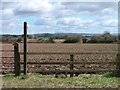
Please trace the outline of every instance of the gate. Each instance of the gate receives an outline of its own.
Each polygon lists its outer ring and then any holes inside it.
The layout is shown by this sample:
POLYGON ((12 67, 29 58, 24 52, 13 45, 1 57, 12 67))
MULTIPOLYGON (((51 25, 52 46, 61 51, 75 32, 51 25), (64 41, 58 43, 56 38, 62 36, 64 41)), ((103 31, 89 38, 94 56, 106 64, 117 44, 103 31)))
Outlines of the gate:
POLYGON ((8 49, 2 48, 2 50, 0 50, 1 54, 2 54, 0 58, 1 58, 1 62, 0 63, 1 67, 0 72, 1 74, 10 73, 10 72, 13 73, 14 71, 15 75, 19 75, 20 73, 20 58, 18 46, 18 43, 6 42, 4 43, 0 43, 3 45, 7 45, 9 46, 7 47, 12 49, 8 49))
MULTIPOLYGON (((0 73, 4 73, 2 74, 12 72, 14 71, 14 50, 12 49, 4 49, 3 47, 1 51, 0 49, 1 57, 0 56, 1 60, 0 64, 1 66, 0 73)), ((1 43, 1 44, 6 45, 8 45, 8 47, 12 47, 12 45, 13 43, 8 42, 10 43, 6 42, 5 43, 1 43)))

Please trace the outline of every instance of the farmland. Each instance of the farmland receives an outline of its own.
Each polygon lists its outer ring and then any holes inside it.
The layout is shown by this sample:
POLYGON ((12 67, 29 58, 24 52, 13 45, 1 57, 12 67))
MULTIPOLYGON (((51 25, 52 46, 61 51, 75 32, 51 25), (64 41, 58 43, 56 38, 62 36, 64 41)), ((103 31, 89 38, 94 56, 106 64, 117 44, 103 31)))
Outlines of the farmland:
MULTIPOLYGON (((118 49, 118 45, 116 44, 45 44, 33 43, 29 43, 28 46, 28 52, 81 52, 94 51, 98 52, 103 51, 108 51, 106 52, 113 51, 117 51, 118 49)), ((58 62, 61 61, 65 62, 69 61, 70 56, 68 55, 31 55, 33 56, 28 55, 28 61, 37 62, 44 62, 48 61, 50 62, 54 61, 58 62)), ((91 54, 92 55, 88 55, 84 54, 86 55, 75 55, 74 57, 74 61, 88 61, 92 62, 101 61, 115 61, 116 56, 114 55, 103 55, 99 54, 95 55, 91 54)), ((81 65, 74 65, 75 70, 79 70, 90 69, 94 70, 103 69, 114 69, 116 68, 115 65, 106 64, 106 65, 86 64, 87 65, 83 64, 79 64, 81 65)), ((69 69, 69 65, 28 65, 28 70, 34 69, 47 70, 67 70, 69 69)), ((13 49, 13 45, 7 44, 2 44, 2 48, 5 50, 13 49)), ((2 56, 13 56, 13 54, 11 53, 3 53, 2 56)), ((23 50, 23 44, 19 44, 20 52, 24 51, 23 50)), ((8 59, 3 59, 3 62, 14 62, 8 59)), ((11 65, 5 65, 3 64, 4 67, 14 67, 11 65)), ((23 57, 21 54, 21 61, 23 61, 23 57)), ((14 71, 11 69, 10 69, 10 70, 14 71)))
MULTIPOLYGON (((118 44, 47 44, 33 43, 28 43, 28 53, 30 51, 35 52, 33 51, 38 52, 74 52, 89 51, 114 51, 118 50, 118 44)), ((2 44, 2 48, 6 50, 9 49, 13 49, 13 45, 9 44, 2 44)), ((20 44, 20 51, 23 51, 23 44, 20 43, 19 46, 20 44)))

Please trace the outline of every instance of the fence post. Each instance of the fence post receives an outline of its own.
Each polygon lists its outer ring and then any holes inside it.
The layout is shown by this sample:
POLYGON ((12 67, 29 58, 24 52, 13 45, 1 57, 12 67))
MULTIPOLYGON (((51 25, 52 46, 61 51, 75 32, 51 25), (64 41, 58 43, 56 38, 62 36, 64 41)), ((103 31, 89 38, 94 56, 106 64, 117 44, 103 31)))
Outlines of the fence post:
MULTIPOLYGON (((70 70, 73 70, 74 65, 73 64, 73 55, 70 55, 70 70)), ((70 75, 70 77, 73 77, 73 72, 71 72, 70 75)))
POLYGON ((19 76, 20 74, 20 60, 19 47, 18 43, 14 43, 13 46, 14 44, 14 70, 15 76, 19 76))
POLYGON ((117 76, 120 77, 120 56, 119 51, 117 55, 116 56, 117 67, 116 65, 117 68, 117 76))
POLYGON ((27 22, 24 22, 24 75, 28 74, 27 73, 27 22))

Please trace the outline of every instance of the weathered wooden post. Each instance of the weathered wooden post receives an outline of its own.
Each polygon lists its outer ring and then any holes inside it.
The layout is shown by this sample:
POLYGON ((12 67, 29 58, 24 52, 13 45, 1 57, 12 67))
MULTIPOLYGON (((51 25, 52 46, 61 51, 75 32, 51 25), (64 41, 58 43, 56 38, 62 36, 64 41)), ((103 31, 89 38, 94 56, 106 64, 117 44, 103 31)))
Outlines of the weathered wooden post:
MULTIPOLYGON (((73 55, 70 55, 70 70, 73 70, 74 65, 73 64, 73 55)), ((70 75, 70 77, 73 77, 73 72, 71 72, 70 75)))
POLYGON ((24 22, 24 75, 28 74, 27 73, 27 22, 24 22))
POLYGON ((117 76, 120 77, 120 56, 119 51, 117 55, 116 56, 117 67, 116 65, 117 68, 117 76))
POLYGON ((15 76, 19 76, 20 74, 20 59, 19 48, 19 44, 17 43, 12 44, 14 45, 14 70, 15 76))

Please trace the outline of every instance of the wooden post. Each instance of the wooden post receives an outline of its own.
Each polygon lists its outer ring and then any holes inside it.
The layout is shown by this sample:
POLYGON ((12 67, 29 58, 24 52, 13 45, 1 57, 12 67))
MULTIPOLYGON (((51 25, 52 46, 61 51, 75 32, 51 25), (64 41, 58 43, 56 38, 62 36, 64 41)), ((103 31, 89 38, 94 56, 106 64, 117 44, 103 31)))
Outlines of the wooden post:
POLYGON ((19 76, 20 74, 20 60, 19 47, 18 43, 14 43, 13 46, 14 44, 14 70, 15 76, 19 76))
MULTIPOLYGON (((73 55, 70 55, 70 62, 71 62, 70 66, 70 70, 73 70, 74 65, 73 64, 73 55)), ((70 76, 71 77, 73 77, 73 73, 71 71, 70 76)))
POLYGON ((119 51, 117 55, 116 56, 117 67, 116 65, 117 68, 117 76, 120 77, 120 56, 119 51))
POLYGON ((24 75, 28 74, 27 73, 27 22, 24 22, 24 75))

